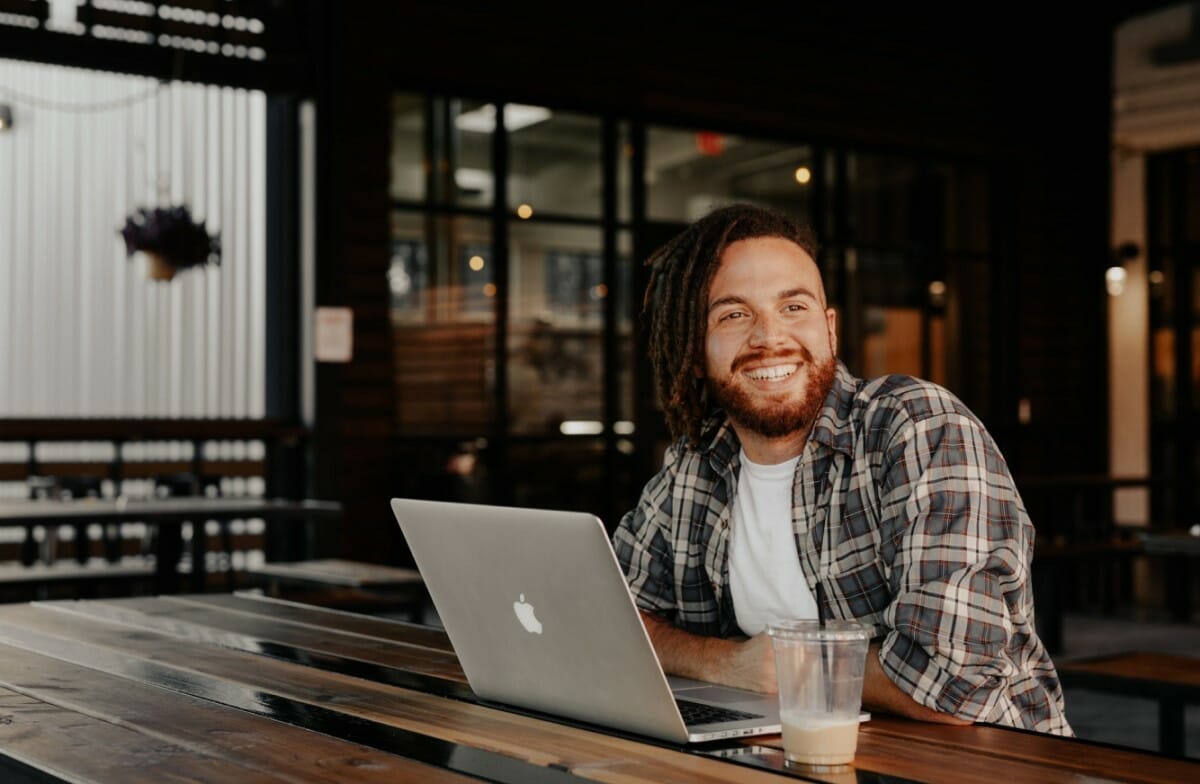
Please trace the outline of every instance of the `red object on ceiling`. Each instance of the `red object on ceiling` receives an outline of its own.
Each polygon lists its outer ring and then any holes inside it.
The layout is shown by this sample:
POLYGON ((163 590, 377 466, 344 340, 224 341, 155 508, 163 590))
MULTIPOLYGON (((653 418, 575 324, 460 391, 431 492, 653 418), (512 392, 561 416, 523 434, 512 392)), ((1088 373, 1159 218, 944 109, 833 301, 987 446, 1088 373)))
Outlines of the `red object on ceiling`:
POLYGON ((724 149, 724 140, 722 135, 718 133, 709 131, 698 131, 696 134, 696 146, 698 151, 703 154, 713 156, 722 154, 724 149))

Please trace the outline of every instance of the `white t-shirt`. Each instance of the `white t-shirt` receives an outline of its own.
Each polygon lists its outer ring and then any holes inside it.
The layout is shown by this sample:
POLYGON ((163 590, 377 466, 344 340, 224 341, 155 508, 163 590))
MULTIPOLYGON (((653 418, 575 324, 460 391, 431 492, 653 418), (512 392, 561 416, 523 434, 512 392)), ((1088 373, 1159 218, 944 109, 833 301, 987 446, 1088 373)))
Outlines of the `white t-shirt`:
POLYGON ((729 556, 730 586, 736 619, 744 634, 751 635, 764 631, 768 624, 785 619, 817 619, 816 602, 805 578, 797 551, 792 524, 793 479, 799 457, 777 465, 761 465, 751 462, 743 451, 740 457, 741 469, 732 509, 731 551, 729 556))

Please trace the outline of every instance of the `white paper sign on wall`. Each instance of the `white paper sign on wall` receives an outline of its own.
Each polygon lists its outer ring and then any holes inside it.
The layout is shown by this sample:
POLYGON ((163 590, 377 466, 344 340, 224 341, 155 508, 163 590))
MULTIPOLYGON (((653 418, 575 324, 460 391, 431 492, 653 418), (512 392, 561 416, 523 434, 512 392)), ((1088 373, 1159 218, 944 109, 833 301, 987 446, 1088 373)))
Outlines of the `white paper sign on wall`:
POLYGON ((315 311, 314 350, 315 359, 319 362, 348 362, 352 359, 353 343, 353 314, 351 308, 339 307, 318 307, 315 311))

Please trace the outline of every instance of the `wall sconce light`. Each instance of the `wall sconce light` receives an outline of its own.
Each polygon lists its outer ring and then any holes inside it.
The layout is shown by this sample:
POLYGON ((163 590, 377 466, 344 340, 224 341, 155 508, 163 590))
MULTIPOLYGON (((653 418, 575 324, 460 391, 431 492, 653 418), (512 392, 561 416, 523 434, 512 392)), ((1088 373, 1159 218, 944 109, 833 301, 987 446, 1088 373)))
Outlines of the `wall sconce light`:
POLYGON ((11 106, 7 104, 0 104, 0 131, 6 131, 12 128, 12 113, 11 106))
POLYGON ((1136 243, 1128 241, 1121 244, 1114 249, 1111 262, 1105 273, 1106 290, 1110 296, 1118 296, 1123 293, 1127 274, 1124 264, 1138 257, 1140 250, 1136 243))

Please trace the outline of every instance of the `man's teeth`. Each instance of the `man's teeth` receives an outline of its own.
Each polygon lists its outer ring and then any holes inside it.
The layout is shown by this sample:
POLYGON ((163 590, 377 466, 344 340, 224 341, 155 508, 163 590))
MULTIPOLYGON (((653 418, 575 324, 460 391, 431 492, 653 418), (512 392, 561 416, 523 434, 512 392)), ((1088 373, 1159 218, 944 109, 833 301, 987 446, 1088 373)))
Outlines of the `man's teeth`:
POLYGON ((747 371, 746 375, 753 380, 777 380, 785 378, 794 373, 798 369, 796 364, 767 367, 747 371))

